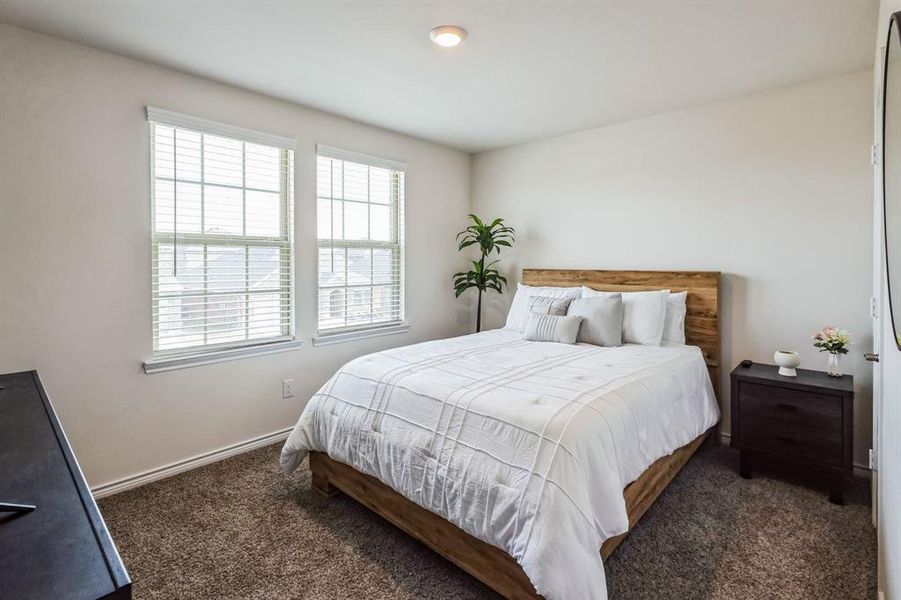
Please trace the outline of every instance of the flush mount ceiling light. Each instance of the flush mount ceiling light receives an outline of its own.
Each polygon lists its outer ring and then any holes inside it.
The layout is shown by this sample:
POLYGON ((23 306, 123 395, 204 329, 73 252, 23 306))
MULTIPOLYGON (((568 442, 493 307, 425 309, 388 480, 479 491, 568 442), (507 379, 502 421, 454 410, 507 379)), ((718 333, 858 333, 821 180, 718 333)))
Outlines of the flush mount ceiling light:
POLYGON ((450 25, 444 25, 432 29, 429 34, 431 41, 437 45, 444 47, 453 47, 459 45, 467 36, 466 31, 461 27, 450 25))

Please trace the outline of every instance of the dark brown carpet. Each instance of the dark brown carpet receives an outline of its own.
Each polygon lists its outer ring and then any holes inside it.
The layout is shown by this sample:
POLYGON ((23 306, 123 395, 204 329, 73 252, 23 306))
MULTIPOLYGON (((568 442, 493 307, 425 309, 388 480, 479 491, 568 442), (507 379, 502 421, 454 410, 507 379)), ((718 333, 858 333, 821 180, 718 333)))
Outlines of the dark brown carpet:
MULTIPOLYGON (((496 597, 490 590, 344 496, 326 500, 311 490, 306 466, 287 479, 277 471, 278 446, 271 446, 102 500, 101 509, 134 582, 134 598, 267 598, 475 599, 496 597)), ((870 525, 866 483, 860 482, 844 507, 829 504, 823 490, 786 483, 762 474, 749 482, 738 477, 735 468, 736 456, 729 449, 706 446, 697 454, 606 564, 611 599, 743 599, 776 598, 859 599, 875 597, 875 534, 870 525)))

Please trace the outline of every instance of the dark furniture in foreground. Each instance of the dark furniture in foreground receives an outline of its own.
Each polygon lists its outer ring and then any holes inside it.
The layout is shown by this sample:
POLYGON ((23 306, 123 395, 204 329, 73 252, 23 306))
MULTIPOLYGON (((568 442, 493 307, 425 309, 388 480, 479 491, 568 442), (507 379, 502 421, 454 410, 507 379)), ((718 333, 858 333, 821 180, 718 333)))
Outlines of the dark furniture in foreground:
POLYGON ((0 502, 12 505, 34 505, 34 510, 12 510, 0 512, 0 598, 109 599, 131 599, 131 582, 36 372, 32 371, 0 376, 0 502))
POLYGON ((778 375, 776 366, 755 363, 748 367, 737 366, 731 373, 731 445, 740 450, 740 475, 750 479, 753 463, 767 461, 825 475, 829 482, 829 498, 832 503, 842 504, 845 484, 852 475, 853 429, 853 377, 849 375, 838 378, 829 377, 823 372, 798 369, 796 378, 778 375))

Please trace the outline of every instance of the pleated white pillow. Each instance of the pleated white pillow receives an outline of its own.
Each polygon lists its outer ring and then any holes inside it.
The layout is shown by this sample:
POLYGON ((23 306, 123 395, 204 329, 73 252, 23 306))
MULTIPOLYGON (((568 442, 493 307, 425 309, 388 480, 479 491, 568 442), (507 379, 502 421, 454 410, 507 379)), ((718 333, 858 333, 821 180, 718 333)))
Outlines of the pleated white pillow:
POLYGON ((523 339, 529 341, 552 342, 570 344, 575 344, 579 331, 582 318, 578 316, 561 316, 533 313, 530 317, 524 333, 523 339))

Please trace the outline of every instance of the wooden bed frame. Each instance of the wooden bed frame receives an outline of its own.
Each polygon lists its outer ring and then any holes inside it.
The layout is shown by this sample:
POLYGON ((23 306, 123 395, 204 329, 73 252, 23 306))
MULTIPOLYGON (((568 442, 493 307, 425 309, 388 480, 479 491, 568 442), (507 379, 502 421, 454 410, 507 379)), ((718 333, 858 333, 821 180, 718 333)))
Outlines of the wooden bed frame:
MULTIPOLYGON (((519 564, 506 552, 474 537, 436 514, 416 504, 373 477, 359 472, 347 465, 333 460, 323 453, 311 452, 309 459, 313 487, 326 495, 341 491, 404 531, 481 581, 506 598, 515 599, 535 599, 540 597, 519 564)), ((715 391, 718 387, 720 340, 718 314, 720 276, 719 272, 687 272, 524 269, 521 283, 538 286, 585 286, 604 291, 632 291, 668 289, 674 292, 687 291, 686 343, 702 348, 715 391)), ((708 431, 670 455, 657 460, 637 479, 624 489, 630 531, 709 435, 708 431)), ((601 558, 607 558, 625 537, 625 533, 605 541, 600 549, 601 558)))

